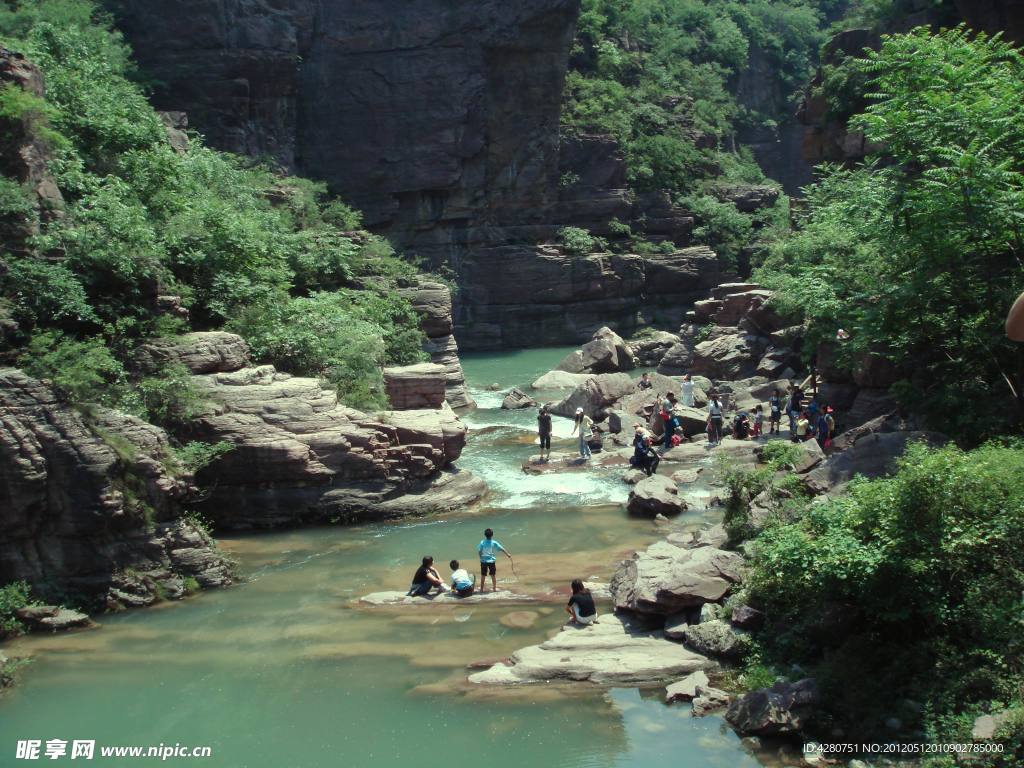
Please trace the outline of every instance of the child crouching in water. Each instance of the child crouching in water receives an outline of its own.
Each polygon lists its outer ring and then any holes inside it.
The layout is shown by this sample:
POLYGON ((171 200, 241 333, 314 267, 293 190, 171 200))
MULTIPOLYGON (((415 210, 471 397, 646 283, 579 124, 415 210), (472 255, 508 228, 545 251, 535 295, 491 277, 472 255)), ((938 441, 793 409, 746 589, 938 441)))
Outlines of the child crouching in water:
POLYGON ((763 431, 763 424, 764 418, 762 405, 758 404, 754 410, 754 421, 752 435, 755 439, 762 437, 763 431))

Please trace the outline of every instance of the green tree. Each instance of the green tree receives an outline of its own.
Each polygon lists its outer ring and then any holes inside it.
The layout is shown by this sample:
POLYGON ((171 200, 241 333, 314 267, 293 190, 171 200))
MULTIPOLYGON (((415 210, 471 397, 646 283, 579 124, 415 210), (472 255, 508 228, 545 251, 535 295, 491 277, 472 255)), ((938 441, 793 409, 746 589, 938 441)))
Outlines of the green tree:
POLYGON ((1020 423, 1024 386, 1024 353, 1006 340, 1002 328, 1007 309, 1024 286, 1021 264, 1024 193, 1024 58, 1006 42, 956 28, 933 36, 924 28, 886 38, 880 51, 858 65, 870 76, 871 106, 850 124, 884 149, 880 157, 853 169, 823 168, 823 180, 807 193, 808 213, 793 236, 777 244, 757 278, 780 291, 780 303, 807 315, 813 339, 829 338, 841 327, 853 335, 841 350, 848 360, 870 351, 887 356, 902 367, 904 379, 898 389, 906 403, 932 416, 937 426, 973 441, 1020 423))

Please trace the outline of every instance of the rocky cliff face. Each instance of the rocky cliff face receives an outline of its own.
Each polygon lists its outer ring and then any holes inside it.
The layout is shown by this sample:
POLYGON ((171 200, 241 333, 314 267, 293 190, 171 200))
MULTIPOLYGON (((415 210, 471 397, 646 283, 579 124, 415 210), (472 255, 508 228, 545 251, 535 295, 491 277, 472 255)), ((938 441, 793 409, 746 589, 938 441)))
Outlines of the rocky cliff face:
POLYGON ((367 222, 405 240, 422 238, 423 228, 461 229, 468 223, 515 218, 542 203, 557 168, 557 127, 566 60, 574 32, 579 0, 520 0, 514 4, 488 0, 426 0, 412 4, 395 0, 371 3, 306 0, 219 0, 214 2, 126 0, 120 20, 144 69, 165 85, 154 96, 159 107, 187 109, 193 124, 216 146, 243 153, 272 156, 287 167, 325 179, 367 214, 367 222))
MULTIPOLYGON (((627 331, 688 296, 696 296, 718 281, 716 260, 706 260, 714 275, 694 274, 692 257, 674 257, 689 264, 671 279, 672 289, 644 274, 666 272, 666 259, 572 256, 536 245, 555 241, 560 226, 580 226, 601 235, 612 218, 635 225, 649 237, 687 246, 693 219, 660 195, 634 196, 626 189, 623 153, 605 136, 583 137, 559 143, 558 126, 564 80, 579 0, 521 0, 515 4, 483 0, 363 3, 310 0, 220 0, 216 2, 126 0, 120 20, 144 69, 162 84, 154 97, 159 108, 187 110, 191 121, 216 147, 274 157, 286 167, 323 179, 366 214, 367 224, 410 252, 453 267, 461 287, 454 310, 454 327, 463 348, 489 348, 583 341, 608 322, 627 331), (564 174, 580 179, 569 187, 558 183, 564 174)), ((461 408, 451 332, 438 328, 431 336, 433 360, 449 368, 449 403, 461 408)))
POLYGON ((0 584, 24 579, 32 585, 37 596, 46 599, 74 599, 108 606, 149 604, 160 596, 179 597, 185 592, 185 577, 192 577, 205 587, 230 583, 229 565, 203 531, 181 518, 181 505, 195 489, 174 466, 166 435, 159 429, 124 414, 108 411, 94 413, 89 424, 75 411, 60 403, 51 388, 15 369, 0 369, 0 584))

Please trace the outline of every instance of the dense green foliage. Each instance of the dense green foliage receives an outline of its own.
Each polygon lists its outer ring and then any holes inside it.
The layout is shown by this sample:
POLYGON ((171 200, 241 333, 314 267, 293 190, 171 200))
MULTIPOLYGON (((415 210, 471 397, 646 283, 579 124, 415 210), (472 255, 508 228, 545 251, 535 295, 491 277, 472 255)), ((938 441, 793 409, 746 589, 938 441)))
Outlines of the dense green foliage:
POLYGON ((0 587, 0 639, 9 636, 20 634, 23 628, 22 624, 15 614, 16 611, 28 605, 30 600, 30 589, 27 583, 22 582, 13 582, 0 587))
POLYGON ((782 472, 791 468, 806 454, 801 446, 777 440, 765 443, 760 449, 759 465, 752 469, 725 462, 721 472, 727 493, 724 503, 723 523, 731 546, 736 546, 753 536, 759 528, 770 522, 787 519, 792 508, 800 503, 807 495, 795 476, 782 472), (751 503, 756 497, 768 512, 767 520, 756 523, 751 518, 751 503))
POLYGON ((841 361, 852 362, 871 350, 902 365, 902 381, 897 388, 906 403, 932 417, 936 427, 972 441, 1019 426, 1024 384, 1024 358, 1019 346, 1006 341, 1003 328, 1006 311, 1024 285, 1020 263, 1024 242, 1024 57, 1005 43, 955 29, 933 36, 924 29, 886 38, 881 51, 858 64, 869 77, 872 105, 851 124, 884 148, 884 156, 852 169, 825 168, 823 180, 808 191, 807 212, 798 231, 778 243, 756 277, 777 290, 782 308, 807 316, 812 342, 832 339, 840 327, 852 334, 837 352, 841 361))
MULTIPOLYGON (((1024 493, 1024 447, 989 444, 968 453, 951 446, 939 449, 911 445, 894 478, 853 482, 848 494, 821 504, 808 505, 799 521, 768 528, 756 541, 754 565, 746 586, 748 597, 767 611, 771 626, 758 637, 767 658, 795 662, 813 670, 825 688, 829 710, 864 739, 882 734, 884 717, 896 715, 910 728, 923 727, 934 743, 967 742, 972 719, 989 708, 1020 707, 1024 680, 1024 493)), ((1019 750, 997 765, 1018 765, 1024 754, 1019 750)))
POLYGON ((418 274, 414 267, 396 258, 385 242, 358 232, 359 216, 338 201, 327 198, 324 187, 302 179, 285 178, 247 160, 206 148, 194 136, 183 153, 171 147, 163 123, 134 81, 129 49, 90 0, 26 0, 0 5, 0 37, 4 46, 23 53, 44 72, 47 87, 45 103, 11 86, 0 90, 0 120, 31 121, 36 135, 44 135, 53 155, 48 165, 67 203, 62 216, 38 216, 17 184, 6 178, 0 189, 0 214, 35 218, 39 233, 30 238, 28 252, 4 252, 0 280, 0 310, 19 324, 7 351, 36 375, 49 377, 70 400, 114 405, 166 424, 189 417, 188 378, 171 369, 142 381, 125 365, 138 339, 229 326, 246 333, 260 356, 296 373, 326 376, 353 406, 383 406, 379 365, 420 359, 422 337, 412 308, 393 288, 418 274), (323 346, 347 350, 351 364, 342 365, 329 354, 312 354, 295 339, 306 337, 315 323, 323 346), (178 295, 190 312, 189 324, 157 312, 156 295, 178 295), (320 320, 307 324, 306 309, 320 320))
POLYGON ((736 141, 743 128, 772 127, 793 112, 792 100, 811 72, 824 37, 825 13, 838 3, 823 0, 584 0, 566 86, 563 129, 571 132, 608 134, 616 138, 625 151, 629 184, 637 191, 666 191, 698 217, 695 241, 714 247, 729 266, 737 266, 742 251, 754 243, 757 228, 772 216, 741 214, 732 203, 718 201, 715 189, 731 183, 763 183, 765 178, 749 150, 736 141), (771 85, 740 83, 751 60, 770 73, 771 85), (747 95, 752 107, 744 106, 736 94, 741 88, 771 92, 747 95))

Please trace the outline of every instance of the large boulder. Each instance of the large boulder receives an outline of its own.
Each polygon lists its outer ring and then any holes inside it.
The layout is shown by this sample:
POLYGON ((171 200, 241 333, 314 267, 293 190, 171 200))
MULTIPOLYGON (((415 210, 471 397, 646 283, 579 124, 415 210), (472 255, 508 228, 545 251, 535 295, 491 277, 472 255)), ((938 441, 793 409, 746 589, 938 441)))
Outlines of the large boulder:
POLYGON ((558 370, 553 370, 541 376, 531 383, 531 389, 540 390, 567 389, 574 389, 595 376, 597 374, 581 374, 558 370))
POLYGON ((608 327, 603 327, 594 334, 591 340, 580 349, 570 354, 562 360, 557 369, 572 373, 612 373, 629 371, 636 367, 636 359, 628 344, 608 327))
POLYGON ((672 703, 678 701, 692 701, 698 694, 698 688, 702 686, 708 686, 710 681, 705 671, 699 670, 674 683, 669 684, 666 688, 665 703, 672 703))
POLYGON ((759 338, 749 334, 730 334, 696 344, 690 370, 694 373, 716 379, 733 380, 753 375, 757 365, 763 345, 759 338))
POLYGON ((183 365, 193 374, 202 374, 237 371, 248 364, 250 353, 249 347, 242 337, 231 333, 216 331, 191 333, 171 339, 155 339, 144 342, 133 351, 132 358, 133 366, 142 373, 154 373, 169 364, 183 365))
POLYGON ((269 365, 228 373, 194 377, 195 386, 207 403, 190 428, 192 437, 210 442, 227 441, 234 449, 204 469, 199 477, 213 490, 205 508, 218 526, 232 528, 272 527, 313 521, 376 519, 407 514, 410 510, 434 508, 452 496, 453 487, 465 492, 453 495, 456 504, 472 499, 474 485, 467 472, 448 479, 437 474, 458 458, 465 442, 466 428, 446 403, 439 409, 415 409, 382 413, 373 417, 342 405, 332 390, 324 389, 318 380, 282 374, 269 365), (399 498, 410 494, 417 503, 401 505, 399 498), (433 505, 430 495, 440 494, 433 505))
POLYGON ((689 372, 693 364, 696 342, 690 338, 684 338, 667 350, 658 365, 657 372, 665 375, 678 376, 689 372))
POLYGON ((517 388, 513 388, 503 400, 500 408, 508 410, 514 410, 532 407, 536 405, 536 401, 517 388))
POLYGON ((840 415, 847 429, 859 426, 876 418, 893 413, 899 407, 896 397, 887 390, 881 389, 860 389, 857 394, 848 412, 840 415))
POLYGON ((686 626, 682 631, 682 635, 684 642, 698 652, 704 655, 732 659, 739 659, 743 654, 746 647, 743 636, 736 631, 725 621, 715 619, 686 626))
POLYGON ((681 341, 678 335, 665 331, 650 331, 629 340, 629 346, 637 361, 637 365, 643 367, 654 367, 659 365, 669 350, 681 341))
POLYGON ((679 514, 687 509, 687 505, 684 499, 679 495, 677 486, 671 479, 660 475, 653 475, 638 482, 631 491, 628 498, 627 509, 630 514, 653 517, 659 514, 667 516, 679 514))
POLYGON ((825 493, 848 482, 857 476, 875 478, 891 474, 896 470, 897 459, 901 456, 911 442, 923 442, 933 445, 941 445, 949 439, 940 433, 921 431, 898 431, 893 432, 875 432, 866 434, 845 450, 835 453, 804 476, 804 483, 814 493, 825 493))
POLYGON ((499 663, 484 671, 469 676, 469 682, 479 684, 511 684, 560 680, 583 681, 606 685, 660 682, 666 678, 714 668, 714 662, 665 638, 662 632, 647 630, 639 623, 612 614, 600 615, 596 624, 584 627, 569 625, 551 639, 515 652, 507 663, 499 663))
POLYGON ((709 602, 718 602, 742 579, 743 559, 741 555, 707 546, 691 549, 677 546, 665 540, 654 544, 620 564, 611 580, 610 587, 616 607, 638 612, 668 615, 709 602))
POLYGON ((605 410, 612 406, 621 398, 633 392, 636 385, 629 375, 624 373, 614 373, 612 374, 600 374, 586 380, 580 385, 566 398, 552 406, 551 412, 556 415, 574 417, 577 408, 582 408, 587 415, 594 419, 603 418, 605 410))
POLYGON ((88 425, 80 413, 61 402, 51 387, 15 369, 0 369, 0 585, 25 579, 39 598, 58 600, 68 593, 111 606, 154 603, 160 595, 175 598, 185 594, 184 579, 193 577, 203 586, 220 586, 231 582, 231 566, 204 532, 182 518, 182 506, 195 492, 191 476, 181 470, 164 431, 126 414, 96 408, 88 425), (128 590, 136 595, 139 603, 120 599, 128 590))
POLYGON ((779 682, 769 688, 757 690, 739 697, 730 705, 726 714, 726 720, 742 734, 754 736, 787 736, 800 734, 813 714, 819 698, 816 682, 809 677, 794 683, 779 682))
MULTIPOLYGON (((758 309, 771 298, 773 292, 757 288, 751 288, 746 290, 726 294, 717 299, 719 306, 712 318, 718 326, 737 327, 743 319, 748 317, 752 310, 758 309)), ((777 329, 777 325, 761 332, 768 333, 777 329)))
POLYGON ((420 363, 414 365, 384 368, 383 375, 385 389, 392 407, 396 410, 405 410, 431 408, 440 408, 446 398, 446 388, 445 367, 432 363, 420 363))

